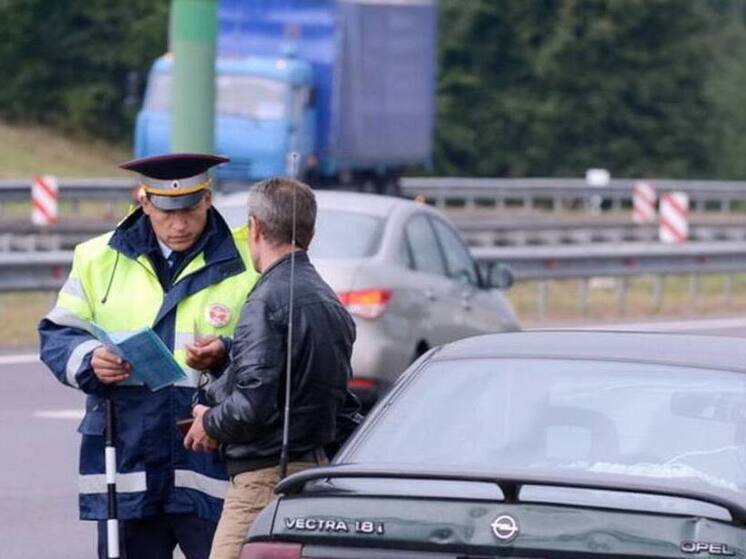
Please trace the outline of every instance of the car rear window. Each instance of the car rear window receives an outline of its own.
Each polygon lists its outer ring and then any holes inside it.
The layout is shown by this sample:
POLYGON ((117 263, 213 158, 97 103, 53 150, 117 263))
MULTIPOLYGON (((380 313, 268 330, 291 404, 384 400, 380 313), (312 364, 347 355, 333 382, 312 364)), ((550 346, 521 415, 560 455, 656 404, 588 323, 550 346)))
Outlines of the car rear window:
MULTIPOLYGON (((319 209, 317 213, 316 230, 309 252, 312 258, 363 258, 372 256, 379 250, 384 224, 384 219, 367 214, 343 210, 319 209)), ((237 205, 225 206, 217 203, 217 208, 230 227, 239 227, 245 225, 247 220, 247 211, 245 205, 237 205)))
POLYGON ((319 209, 317 214, 316 231, 309 252, 311 258, 361 258, 373 256, 378 250, 382 235, 384 219, 363 213, 341 210, 319 209))
POLYGON ((368 426, 343 460, 355 463, 393 463, 503 471, 522 471, 549 474, 562 471, 589 477, 659 478, 687 488, 714 488, 728 492, 746 493, 746 377, 741 373, 651 364, 580 360, 506 359, 472 359, 432 362, 388 402, 387 410, 368 426))

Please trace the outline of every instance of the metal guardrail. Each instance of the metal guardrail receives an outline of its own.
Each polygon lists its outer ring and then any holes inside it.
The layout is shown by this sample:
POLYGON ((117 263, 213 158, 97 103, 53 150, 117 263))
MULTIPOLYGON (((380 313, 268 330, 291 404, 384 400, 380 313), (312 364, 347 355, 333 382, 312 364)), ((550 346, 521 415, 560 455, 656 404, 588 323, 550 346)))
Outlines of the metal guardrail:
POLYGON ((64 282, 72 265, 73 253, 69 251, 51 251, 49 252, 23 253, 0 253, 0 292, 7 291, 46 291, 59 289, 64 282))
MULTIPOLYGON (((409 177, 401 179, 400 184, 403 193, 409 196, 423 196, 438 207, 459 206, 473 208, 481 206, 503 208, 516 205, 525 208, 548 208, 555 210, 599 207, 602 201, 607 201, 612 210, 630 206, 634 184, 639 179, 612 179, 607 186, 590 186, 582 179, 562 178, 504 179, 476 178, 445 178, 409 177)), ((691 206, 694 210, 702 211, 715 209, 724 212, 730 211, 735 203, 746 201, 746 181, 703 181, 689 180, 647 179, 659 190, 683 191, 689 194, 691 206)))
POLYGON ((80 219, 75 221, 67 220, 48 227, 39 227, 28 222, 16 221, 0 221, 0 252, 72 250, 79 243, 110 230, 116 225, 116 221, 93 221, 80 219))
POLYGON ((479 264, 489 266, 497 262, 509 264, 517 281, 602 277, 623 277, 647 275, 706 274, 715 273, 734 273, 746 271, 746 243, 716 242, 712 243, 685 243, 678 245, 665 245, 658 243, 637 243, 540 247, 474 247, 472 253, 479 264))
MULTIPOLYGON (((556 210, 565 208, 594 207, 602 200, 607 200, 612 208, 617 209, 629 205, 633 186, 637 179, 612 179, 607 186, 589 186, 584 179, 566 178, 532 178, 508 179, 446 177, 404 177, 399 182, 404 195, 413 196, 421 195, 439 207, 453 205, 469 207, 487 206, 500 208, 510 205, 519 205, 526 208, 547 207, 556 210)), ((693 207, 696 211, 715 209, 722 211, 730 211, 734 203, 746 201, 746 181, 716 181, 649 179, 660 190, 672 190, 688 192, 693 207)), ((61 200, 105 200, 109 201, 130 199, 135 182, 132 178, 59 178, 61 200)), ((30 198, 30 179, 0 179, 0 204, 7 201, 24 201, 30 198)), ((233 190, 232 185, 225 184, 223 190, 233 190)))
MULTIPOLYGON (((638 243, 607 245, 544 247, 477 247, 471 250, 479 265, 488 267, 499 262, 510 266, 517 281, 583 278, 600 277, 625 277, 647 275, 658 275, 730 273, 746 272, 746 243, 717 242, 713 243, 688 243, 680 245, 669 245, 638 243)), ((72 251, 52 251, 48 252, 0 254, 0 291, 57 289, 62 285, 72 263, 72 251)))
MULTIPOLYGON (((476 247, 610 243, 637 242, 657 242, 659 235, 658 226, 654 224, 635 224, 628 219, 608 218, 600 220, 578 219, 559 219, 541 220, 537 219, 510 221, 503 219, 456 218, 454 220, 462 236, 469 245, 476 247)), ((746 218, 742 224, 731 220, 703 220, 693 219, 689 225, 689 241, 705 242, 720 241, 746 241, 746 218)))
POLYGON ((666 276, 689 275, 689 304, 694 308, 699 297, 701 276, 709 274, 723 274, 723 304, 727 306, 731 303, 733 294, 733 274, 746 272, 746 243, 716 242, 712 243, 687 243, 679 245, 665 245, 658 243, 638 243, 541 247, 476 247, 471 250, 480 266, 488 268, 498 262, 509 264, 517 281, 535 281, 537 290, 535 299, 538 317, 543 319, 548 305, 549 292, 547 280, 575 279, 580 280, 577 296, 577 309, 584 316, 589 308, 589 290, 591 282, 599 278, 613 278, 612 286, 616 288, 617 298, 616 308, 619 315, 626 315, 628 288, 628 279, 632 277, 650 276, 654 278, 651 295, 654 308, 661 310, 665 291, 665 280, 666 276))
MULTIPOLYGON (((658 238, 658 226, 635 224, 628 220, 609 217, 602 219, 509 219, 483 218, 459 215, 454 220, 462 236, 470 246, 511 246, 643 242, 655 242, 658 238)), ((84 240, 112 229, 115 225, 114 221, 67 220, 47 228, 37 227, 27 222, 15 221, 0 221, 0 252, 46 250, 68 250, 84 240)), ((746 241, 746 218, 743 223, 732 220, 695 219, 690 224, 690 240, 703 242, 720 241, 746 241)))
MULTIPOLYGON (((80 201, 85 200, 101 200, 105 201, 126 200, 130 199, 136 183, 132 178, 60 178, 58 181, 60 200, 80 201)), ((28 179, 0 179, 0 203, 11 201, 30 201, 31 179, 28 179)))

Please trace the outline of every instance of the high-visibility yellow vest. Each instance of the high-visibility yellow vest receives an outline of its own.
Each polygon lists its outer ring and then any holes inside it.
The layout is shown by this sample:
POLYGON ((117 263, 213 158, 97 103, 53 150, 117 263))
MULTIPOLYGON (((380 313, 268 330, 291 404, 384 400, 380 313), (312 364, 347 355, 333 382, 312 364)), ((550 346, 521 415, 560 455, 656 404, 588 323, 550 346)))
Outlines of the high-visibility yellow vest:
MULTIPOLYGON (((91 320, 116 336, 125 336, 147 326, 153 326, 164 301, 164 292, 148 256, 141 255, 135 260, 125 257, 108 245, 111 232, 76 246, 72 270, 67 281, 60 292, 56 306, 47 317, 55 323, 89 330, 91 320)), ((177 302, 174 339, 163 341, 172 349, 176 361, 184 368, 188 378, 178 384, 195 387, 199 374, 185 364, 185 346, 193 341, 196 335, 232 335, 247 295, 260 275, 253 268, 248 252, 248 227, 232 229, 233 238, 246 269, 224 278, 210 276, 214 280, 182 298, 177 302)), ((199 252, 175 278, 171 291, 178 289, 180 282, 188 281, 190 275, 197 273, 205 267, 204 255, 199 252)))

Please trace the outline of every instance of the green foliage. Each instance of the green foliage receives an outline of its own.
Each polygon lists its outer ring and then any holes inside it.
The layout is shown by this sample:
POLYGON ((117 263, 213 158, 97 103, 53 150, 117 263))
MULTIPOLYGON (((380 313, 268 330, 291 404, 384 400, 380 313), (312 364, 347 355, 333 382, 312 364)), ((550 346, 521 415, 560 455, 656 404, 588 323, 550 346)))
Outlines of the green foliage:
POLYGON ((541 85, 533 60, 536 56, 538 46, 544 43, 551 32, 550 23, 557 8, 556 2, 548 1, 525 2, 506 0, 472 0, 466 3, 455 0, 442 0, 437 124, 435 161, 437 172, 449 174, 503 175, 526 174, 525 164, 513 157, 522 145, 530 149, 532 120, 535 116, 537 89, 541 85))
POLYGON ((713 160, 714 175, 721 178, 746 180, 746 113, 743 109, 746 104, 746 2, 721 0, 714 5, 722 24, 711 34, 717 56, 713 61, 713 75, 708 84, 707 93, 713 107, 712 117, 710 122, 712 138, 711 152, 713 160))
POLYGON ((718 38, 723 23, 733 17, 732 10, 743 7, 743 0, 707 3, 698 0, 441 0, 441 41, 436 154, 436 173, 494 176, 582 176, 588 167, 607 167, 614 176, 708 177, 724 170, 741 172, 746 165, 739 160, 734 168, 725 164, 745 143, 746 117, 728 122, 726 135, 731 138, 732 155, 716 151, 714 115, 728 113, 742 102, 735 88, 745 85, 746 69, 742 69, 746 45, 741 28, 732 31, 730 56, 720 64, 713 62, 723 49, 723 40, 718 38), (738 82, 732 70, 743 76, 738 82))
POLYGON ((0 61, 4 79, 0 94, 0 116, 11 121, 45 123, 79 135, 92 135, 124 143, 131 134, 132 120, 143 80, 139 80, 139 88, 134 77, 144 78, 148 66, 166 47, 166 26, 169 0, 129 0, 125 2, 112 2, 105 0, 4 0, 0 0, 0 36, 5 38, 0 44, 0 61))

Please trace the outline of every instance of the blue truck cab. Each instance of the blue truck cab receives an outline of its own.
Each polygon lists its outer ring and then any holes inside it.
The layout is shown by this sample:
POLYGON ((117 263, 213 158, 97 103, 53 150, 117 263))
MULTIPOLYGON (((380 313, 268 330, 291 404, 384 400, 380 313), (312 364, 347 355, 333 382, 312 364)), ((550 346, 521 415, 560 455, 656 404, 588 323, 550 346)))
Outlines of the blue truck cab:
MULTIPOLYGON (((313 83, 310 63, 291 56, 273 58, 257 57, 217 58, 216 66, 215 152, 230 158, 231 163, 217 168, 217 177, 228 180, 250 180, 285 174, 288 152, 298 152, 302 161, 307 160, 313 149, 316 117, 312 99, 313 83)), ((173 57, 167 54, 157 59, 150 70, 143 108, 137 116, 135 134, 135 158, 170 152, 170 117, 173 57)))
MULTIPOLYGON (((348 184, 363 190, 391 192, 399 173, 409 167, 428 164, 431 156, 435 106, 436 0, 220 0, 218 12, 219 25, 216 65, 215 151, 230 158, 231 162, 218 168, 217 177, 224 180, 251 181, 288 173, 289 153, 299 153, 299 175, 314 186, 348 184)), ((170 117, 173 56, 168 53, 155 61, 149 75, 143 106, 136 120, 134 156, 138 157, 170 152, 170 117)))

